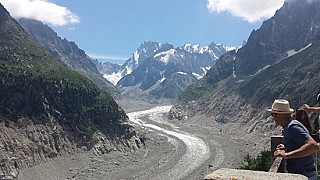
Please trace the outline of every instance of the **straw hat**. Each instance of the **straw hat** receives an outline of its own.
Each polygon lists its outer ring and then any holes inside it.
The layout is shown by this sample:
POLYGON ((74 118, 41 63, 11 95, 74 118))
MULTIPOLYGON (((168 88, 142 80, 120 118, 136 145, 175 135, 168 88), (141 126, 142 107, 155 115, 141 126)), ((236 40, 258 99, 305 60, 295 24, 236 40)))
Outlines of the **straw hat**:
POLYGON ((294 112, 294 111, 291 107, 290 109, 290 105, 288 101, 283 99, 276 99, 272 105, 271 109, 267 109, 267 111, 278 114, 290 114, 294 112))

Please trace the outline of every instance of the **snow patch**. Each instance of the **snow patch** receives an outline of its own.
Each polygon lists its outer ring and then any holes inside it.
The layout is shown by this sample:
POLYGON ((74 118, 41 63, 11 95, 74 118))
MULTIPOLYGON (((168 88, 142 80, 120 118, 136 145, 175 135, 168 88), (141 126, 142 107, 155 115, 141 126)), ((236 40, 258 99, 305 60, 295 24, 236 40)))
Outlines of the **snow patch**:
POLYGON ((232 46, 225 46, 223 47, 227 50, 225 51, 230 51, 239 49, 241 46, 236 47, 232 46))
POLYGON ((202 78, 203 76, 196 73, 192 73, 192 75, 194 75, 198 80, 202 78))
POLYGON ((288 56, 286 57, 290 57, 304 50, 312 45, 312 43, 309 44, 305 47, 300 49, 299 51, 291 50, 287 51, 288 56))
POLYGON ((167 79, 165 77, 161 77, 163 78, 160 80, 161 83, 167 79))
POLYGON ((131 74, 132 70, 133 72, 132 68, 131 68, 128 66, 125 67, 125 73, 126 71, 125 75, 131 74))
POLYGON ((178 74, 187 75, 187 73, 183 72, 177 72, 178 74))
POLYGON ((255 74, 249 76, 253 76, 257 75, 257 74, 271 66, 272 65, 266 65, 266 66, 258 70, 255 74))
MULTIPOLYGON (((236 78, 237 76, 235 70, 235 63, 233 63, 233 78, 236 78)), ((236 59, 236 57, 234 57, 233 60, 234 62, 236 59)))
MULTIPOLYGON (((203 49, 200 45, 196 45, 186 44, 182 47, 182 49, 187 51, 190 52, 194 52, 202 54, 206 51, 204 47, 203 49)), ((208 46, 207 49, 209 49, 208 46)))
POLYGON ((236 83, 240 83, 244 82, 244 79, 243 79, 236 81, 236 83))
POLYGON ((135 50, 133 55, 133 59, 136 65, 138 64, 139 58, 139 52, 138 54, 137 50, 135 50))
POLYGON ((155 55, 154 54, 154 58, 161 57, 160 60, 160 61, 166 63, 166 65, 169 61, 171 56, 175 54, 174 53, 177 51, 175 49, 171 49, 165 52, 161 52, 155 55))
POLYGON ((109 81, 114 85, 116 85, 118 81, 122 78, 121 73, 122 72, 116 72, 118 73, 106 74, 102 76, 109 81))

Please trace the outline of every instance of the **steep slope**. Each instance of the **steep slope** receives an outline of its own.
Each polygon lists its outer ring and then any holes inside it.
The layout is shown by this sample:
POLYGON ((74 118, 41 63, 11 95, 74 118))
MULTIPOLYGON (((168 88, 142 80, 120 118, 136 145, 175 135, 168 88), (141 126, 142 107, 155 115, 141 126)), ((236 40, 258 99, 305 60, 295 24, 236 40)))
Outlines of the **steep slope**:
POLYGON ((166 98, 167 99, 172 100, 176 99, 185 88, 203 76, 207 71, 214 64, 216 59, 222 54, 226 52, 226 47, 222 45, 217 45, 213 43, 208 46, 203 47, 196 45, 187 44, 181 47, 175 48, 171 45, 152 42, 144 42, 135 52, 132 58, 127 61, 122 68, 126 70, 125 75, 117 83, 117 87, 121 90, 123 95, 138 98, 142 98, 151 101, 155 101, 166 98))
POLYGON ((120 92, 109 82, 100 74, 95 65, 92 61, 91 58, 86 55, 84 51, 80 49, 74 42, 70 42, 65 39, 61 39, 51 28, 39 21, 28 19, 19 19, 19 24, 30 34, 33 39, 39 43, 56 59, 60 61, 72 69, 84 75, 95 83, 96 85, 110 94, 115 98, 120 98, 120 92))
POLYGON ((320 76, 319 71, 320 58, 319 49, 320 32, 319 31, 320 17, 319 15, 320 1, 304 1, 287 1, 282 8, 276 12, 275 16, 264 22, 260 29, 253 31, 250 36, 247 44, 236 52, 230 52, 220 57, 215 66, 213 66, 203 79, 188 88, 180 98, 180 102, 175 105, 171 110, 170 118, 176 118, 185 120, 201 114, 211 118, 215 121, 221 124, 227 123, 230 127, 237 123, 239 129, 232 129, 242 132, 242 136, 248 133, 256 132, 260 134, 264 133, 266 136, 272 132, 274 125, 269 113, 266 112, 266 108, 270 106, 275 98, 287 98, 295 108, 299 107, 304 103, 314 104, 314 100, 316 96, 320 91, 318 89, 320 76))
POLYGON ((123 111, 110 96, 101 90, 84 76, 67 68, 55 59, 45 50, 32 40, 20 25, 11 16, 0 3, 0 119, 0 156, 1 162, 0 177, 7 179, 18 177, 18 170, 41 163, 47 159, 62 155, 77 152, 80 148, 89 150, 93 148, 100 153, 106 153, 116 146, 120 150, 130 149, 135 145, 135 131, 127 122, 128 118, 123 111))
POLYGON ((285 2, 282 8, 275 13, 274 17, 271 18, 263 23, 261 27, 257 30, 252 32, 246 45, 238 51, 235 61, 235 66, 234 68, 237 75, 242 76, 252 75, 254 74, 267 65, 273 64, 284 57, 288 56, 288 51, 293 50, 297 51, 311 43, 315 42, 320 37, 320 10, 319 12, 320 1, 316 0, 311 2, 304 0, 298 1, 293 1, 285 2))

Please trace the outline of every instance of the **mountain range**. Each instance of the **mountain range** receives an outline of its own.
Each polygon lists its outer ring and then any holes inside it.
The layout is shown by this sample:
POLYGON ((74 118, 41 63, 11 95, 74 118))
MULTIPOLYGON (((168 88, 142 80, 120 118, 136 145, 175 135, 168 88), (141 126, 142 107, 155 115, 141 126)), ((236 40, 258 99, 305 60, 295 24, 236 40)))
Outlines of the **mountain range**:
MULTIPOLYGON (((238 49, 235 47, 230 47, 213 43, 208 46, 201 47, 200 45, 196 45, 186 44, 175 49, 172 44, 145 41, 133 52, 132 57, 127 60, 121 67, 119 70, 104 74, 104 77, 115 84, 117 88, 121 91, 122 95, 152 101, 167 99, 173 100, 178 98, 182 91, 188 86, 204 76, 206 73, 220 56, 229 50, 238 49)), ((101 69, 100 73, 104 73, 101 69)))

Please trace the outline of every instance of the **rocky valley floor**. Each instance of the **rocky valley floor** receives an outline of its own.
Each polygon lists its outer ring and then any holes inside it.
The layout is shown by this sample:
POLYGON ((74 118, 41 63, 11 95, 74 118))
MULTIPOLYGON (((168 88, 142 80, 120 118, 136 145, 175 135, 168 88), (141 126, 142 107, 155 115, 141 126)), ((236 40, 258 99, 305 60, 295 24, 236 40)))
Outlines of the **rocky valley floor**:
MULTIPOLYGON (((198 117, 188 122, 169 121, 180 131, 186 134, 200 139, 207 145, 209 152, 206 157, 200 164, 185 172, 184 160, 184 155, 191 152, 195 157, 199 152, 192 152, 192 147, 197 147, 198 144, 187 145, 180 139, 170 135, 164 135, 158 132, 154 129, 144 128, 134 124, 138 131, 138 135, 146 138, 145 145, 140 147, 138 151, 122 153, 116 150, 104 155, 97 155, 92 151, 79 153, 74 155, 58 157, 41 164, 28 169, 21 170, 18 179, 34 180, 41 179, 105 179, 110 180, 131 179, 129 180, 138 179, 201 179, 206 175, 220 168, 239 168, 243 160, 243 156, 248 153, 253 154, 260 151, 264 144, 259 144, 253 139, 249 139, 239 135, 226 127, 220 126, 205 117, 198 117), (179 172, 184 173, 178 176, 179 172)), ((157 105, 147 104, 141 102, 129 103, 127 102, 121 105, 127 113, 147 109, 157 105)), ((171 129, 167 124, 156 123, 156 125, 162 128, 171 129)), ((141 118, 146 122, 151 121, 147 115, 141 118)), ((168 122, 164 115, 162 116, 164 121, 168 122)))

